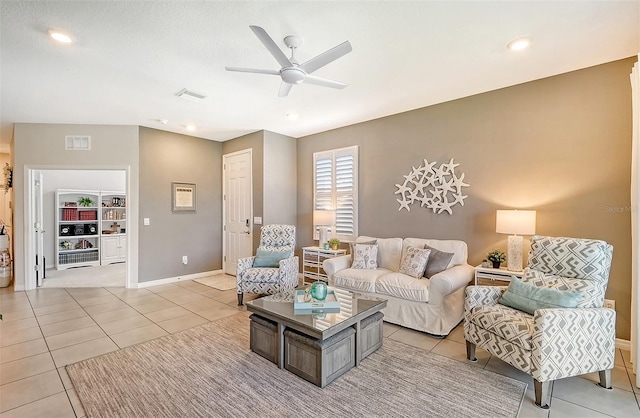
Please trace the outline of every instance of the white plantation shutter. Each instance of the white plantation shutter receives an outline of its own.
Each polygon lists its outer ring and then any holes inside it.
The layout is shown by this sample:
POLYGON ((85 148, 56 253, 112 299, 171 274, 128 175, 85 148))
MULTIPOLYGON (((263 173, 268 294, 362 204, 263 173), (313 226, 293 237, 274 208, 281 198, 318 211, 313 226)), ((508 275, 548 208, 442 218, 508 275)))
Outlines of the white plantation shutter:
MULTIPOLYGON (((336 210, 336 230, 328 232, 330 237, 336 237, 342 241, 354 241, 357 236, 357 205, 358 146, 344 148, 314 153, 314 210, 336 210)), ((318 228, 314 226, 314 239, 318 239, 318 228)))

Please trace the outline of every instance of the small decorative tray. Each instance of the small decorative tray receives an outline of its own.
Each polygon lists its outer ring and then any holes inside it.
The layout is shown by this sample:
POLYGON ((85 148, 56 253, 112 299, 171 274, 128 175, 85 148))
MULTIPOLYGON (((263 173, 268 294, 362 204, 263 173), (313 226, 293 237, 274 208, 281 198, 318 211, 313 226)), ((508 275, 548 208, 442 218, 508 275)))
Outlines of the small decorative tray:
POLYGON ((329 289, 327 292, 326 300, 322 301, 314 301, 304 302, 305 290, 296 290, 295 294, 294 303, 294 310, 305 310, 330 309, 337 309, 338 313, 340 308, 340 303, 337 298, 334 291, 329 289))

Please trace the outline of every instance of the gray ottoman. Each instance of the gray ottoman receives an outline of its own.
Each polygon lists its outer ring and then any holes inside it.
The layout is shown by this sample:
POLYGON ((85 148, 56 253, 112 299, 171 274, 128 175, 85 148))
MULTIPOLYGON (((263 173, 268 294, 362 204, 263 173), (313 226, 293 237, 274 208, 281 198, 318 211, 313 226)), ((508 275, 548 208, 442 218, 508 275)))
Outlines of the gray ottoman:
POLYGON ((285 347, 284 360, 286 369, 320 387, 324 387, 353 367, 355 363, 355 329, 349 327, 323 341, 300 334, 293 330, 288 329, 284 331, 285 347))
POLYGON ((278 363, 277 338, 277 324, 269 320, 252 313, 250 317, 250 349, 268 360, 276 364, 278 363))
POLYGON ((382 346, 383 342, 383 319, 384 315, 382 312, 378 312, 361 321, 360 338, 359 344, 360 358, 362 360, 382 346))

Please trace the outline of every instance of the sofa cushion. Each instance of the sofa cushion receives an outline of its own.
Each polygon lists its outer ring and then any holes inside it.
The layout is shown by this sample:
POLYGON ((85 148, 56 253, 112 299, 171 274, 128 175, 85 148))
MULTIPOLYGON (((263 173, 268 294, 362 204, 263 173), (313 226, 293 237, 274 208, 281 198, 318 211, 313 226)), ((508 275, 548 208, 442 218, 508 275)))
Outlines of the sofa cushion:
POLYGON ((424 273, 424 277, 429 278, 438 273, 442 271, 446 270, 454 255, 454 253, 444 252, 431 247, 425 244, 426 249, 430 250, 430 253, 427 265, 424 273))
POLYGON ((405 274, 394 272, 388 272, 390 273, 379 276, 375 285, 377 293, 397 297, 402 299, 420 302, 428 302, 429 298, 429 280, 423 280, 411 277, 405 274))
POLYGON ((467 258, 468 254, 467 245, 464 241, 456 240, 442 240, 432 239, 410 238, 405 238, 403 242, 403 249, 407 248, 408 246, 421 247, 425 248, 425 245, 444 252, 455 253, 448 265, 447 269, 455 265, 467 264, 467 258))
POLYGON ((373 270, 347 268, 336 272, 333 277, 333 282, 336 287, 365 292, 376 293, 376 280, 381 276, 390 272, 389 270, 380 268, 373 270))
POLYGON ((377 245, 372 245, 358 244, 358 242, 355 246, 355 252, 353 258, 353 262, 351 267, 355 269, 376 269, 378 265, 377 262, 377 257, 378 249, 377 245))
POLYGON ((377 262, 378 266, 393 271, 397 271, 399 270, 403 246, 403 242, 402 238, 378 238, 365 236, 357 237, 356 243, 365 242, 375 240, 378 246, 378 251, 377 262))
POLYGON ((403 256, 399 271, 401 273, 406 274, 414 278, 419 278, 423 276, 428 263, 431 250, 427 249, 412 247, 408 247, 403 256))
POLYGON ((534 320, 532 315, 498 304, 494 305, 483 305, 472 308, 470 312, 465 319, 484 329, 527 350, 531 350, 531 342, 534 326, 534 320))

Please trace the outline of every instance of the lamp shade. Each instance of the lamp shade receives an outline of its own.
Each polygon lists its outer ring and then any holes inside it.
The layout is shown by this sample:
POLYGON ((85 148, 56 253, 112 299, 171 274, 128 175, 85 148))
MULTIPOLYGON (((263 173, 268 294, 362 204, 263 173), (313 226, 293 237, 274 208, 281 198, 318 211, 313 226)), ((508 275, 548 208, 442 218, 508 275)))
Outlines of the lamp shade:
POLYGON ((313 224, 316 226, 331 226, 335 224, 336 220, 336 210, 314 210, 313 215, 313 224))
POLYGON ((496 215, 496 232, 506 234, 532 235, 535 234, 536 218, 536 211, 530 210, 497 210, 496 215))

